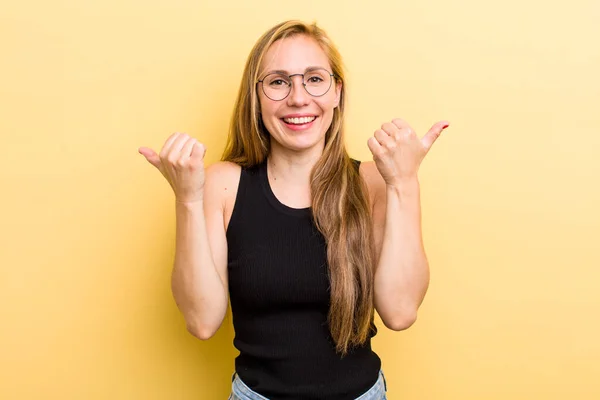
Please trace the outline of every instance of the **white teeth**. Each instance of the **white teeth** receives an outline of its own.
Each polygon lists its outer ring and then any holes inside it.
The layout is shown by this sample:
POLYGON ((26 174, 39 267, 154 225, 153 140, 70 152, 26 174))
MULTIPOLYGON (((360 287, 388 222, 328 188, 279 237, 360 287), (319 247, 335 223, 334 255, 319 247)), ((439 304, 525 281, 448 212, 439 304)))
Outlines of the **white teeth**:
POLYGON ((317 118, 313 116, 311 117, 289 118, 284 118, 284 120, 286 123, 295 124, 304 124, 309 123, 316 119, 317 118))

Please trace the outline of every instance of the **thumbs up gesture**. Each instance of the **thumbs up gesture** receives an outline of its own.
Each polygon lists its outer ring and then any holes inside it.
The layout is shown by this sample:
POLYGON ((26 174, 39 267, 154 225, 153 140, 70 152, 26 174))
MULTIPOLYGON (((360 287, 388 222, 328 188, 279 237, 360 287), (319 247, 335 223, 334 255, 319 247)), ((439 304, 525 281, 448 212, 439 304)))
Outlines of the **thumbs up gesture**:
POLYGON ((173 190, 177 201, 188 203, 199 201, 203 199, 204 173, 204 163, 205 147, 194 138, 184 133, 173 133, 166 141, 159 154, 147 147, 140 147, 138 151, 145 157, 148 162, 158 169, 169 183, 173 190))
POLYGON ((384 123, 379 130, 375 131, 374 135, 368 139, 368 146, 373 155, 376 166, 387 185, 397 185, 406 179, 416 178, 421 162, 443 130, 450 125, 445 121, 436 122, 421 140, 409 125, 403 119, 395 119, 391 122, 384 123))

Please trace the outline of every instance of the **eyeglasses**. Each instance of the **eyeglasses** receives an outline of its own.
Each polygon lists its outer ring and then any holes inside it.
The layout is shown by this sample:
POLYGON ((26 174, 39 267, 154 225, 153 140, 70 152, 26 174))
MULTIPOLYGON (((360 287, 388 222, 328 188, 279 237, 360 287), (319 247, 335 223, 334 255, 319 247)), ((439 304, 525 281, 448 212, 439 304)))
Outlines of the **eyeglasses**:
POLYGON ((291 77, 298 76, 302 76, 302 83, 307 93, 314 97, 319 97, 325 95, 329 90, 332 84, 334 75, 323 68, 316 68, 302 74, 287 75, 277 72, 266 75, 262 80, 258 80, 257 83, 262 83, 262 88, 265 95, 270 99, 274 101, 280 101, 284 99, 290 94, 293 82, 291 77))

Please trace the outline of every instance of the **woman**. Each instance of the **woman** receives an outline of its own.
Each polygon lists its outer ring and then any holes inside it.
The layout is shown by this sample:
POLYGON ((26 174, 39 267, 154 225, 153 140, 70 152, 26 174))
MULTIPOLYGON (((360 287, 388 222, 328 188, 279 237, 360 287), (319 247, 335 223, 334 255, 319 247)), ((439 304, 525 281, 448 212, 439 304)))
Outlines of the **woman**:
POLYGON ((375 308, 388 329, 404 330, 413 324, 428 286, 429 272, 421 236, 418 169, 422 160, 447 123, 438 121, 421 140, 400 118, 383 124, 367 142, 375 162, 360 162, 350 159, 344 147, 343 126, 345 87, 340 55, 322 29, 291 20, 273 27, 259 39, 248 58, 231 123, 229 141, 222 160, 203 171, 204 146, 188 135, 177 133, 168 138, 159 155, 144 147, 139 152, 166 177, 176 195, 176 252, 172 280, 173 295, 191 333, 201 339, 209 339, 221 325, 230 299, 235 331, 234 344, 238 350, 231 399, 385 399, 385 383, 379 358, 371 349, 371 339, 377 331, 373 322, 375 308))

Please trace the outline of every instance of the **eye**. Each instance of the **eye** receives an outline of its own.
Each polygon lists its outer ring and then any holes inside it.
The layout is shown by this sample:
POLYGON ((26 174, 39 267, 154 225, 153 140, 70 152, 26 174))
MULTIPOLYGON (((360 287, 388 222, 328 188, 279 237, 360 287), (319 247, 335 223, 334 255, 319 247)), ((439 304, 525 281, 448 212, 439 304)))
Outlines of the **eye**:
POLYGON ((268 84, 271 86, 281 86, 286 84, 286 82, 282 79, 274 79, 268 84))
POLYGON ((287 76, 280 74, 270 74, 265 77, 264 82, 269 87, 276 89, 288 87, 291 85, 287 76))
POLYGON ((319 83, 323 82, 323 79, 321 77, 317 76, 311 76, 307 79, 307 83, 319 83))

